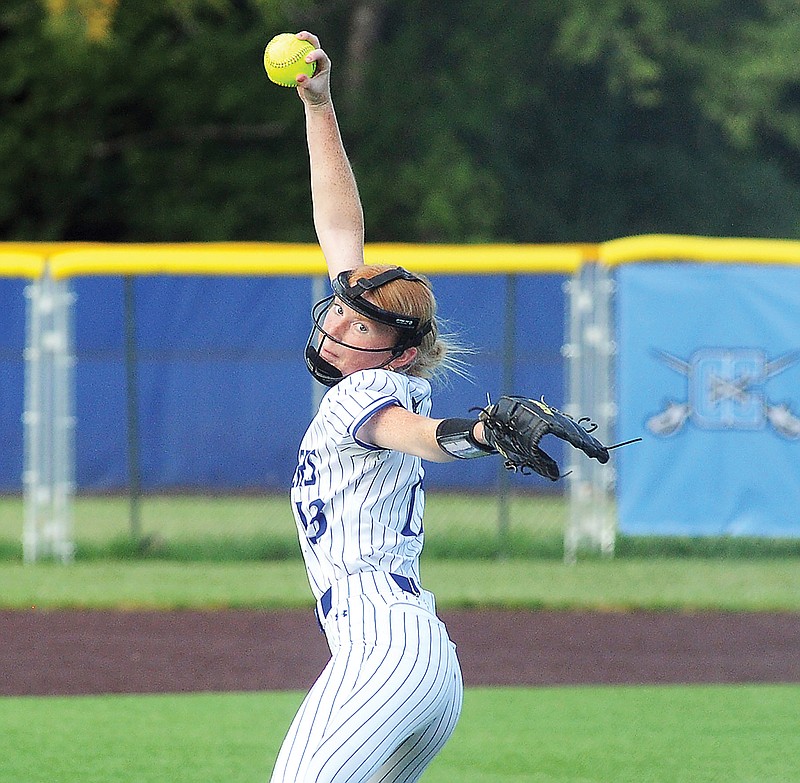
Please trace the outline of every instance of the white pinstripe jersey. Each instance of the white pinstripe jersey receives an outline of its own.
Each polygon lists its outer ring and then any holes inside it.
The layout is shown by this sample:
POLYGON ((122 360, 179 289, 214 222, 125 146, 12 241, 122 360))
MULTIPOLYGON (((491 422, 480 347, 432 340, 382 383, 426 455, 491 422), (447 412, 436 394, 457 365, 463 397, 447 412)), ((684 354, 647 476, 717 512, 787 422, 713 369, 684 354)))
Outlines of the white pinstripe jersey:
POLYGON ((358 440, 358 429, 377 411, 389 405, 398 405, 422 415, 428 415, 431 407, 431 386, 426 380, 382 369, 357 371, 346 377, 327 392, 301 443, 291 491, 291 501, 310 584, 317 600, 334 581, 357 572, 371 570, 387 571, 419 580, 419 557, 423 544, 424 470, 420 459, 400 452, 377 448, 358 440))

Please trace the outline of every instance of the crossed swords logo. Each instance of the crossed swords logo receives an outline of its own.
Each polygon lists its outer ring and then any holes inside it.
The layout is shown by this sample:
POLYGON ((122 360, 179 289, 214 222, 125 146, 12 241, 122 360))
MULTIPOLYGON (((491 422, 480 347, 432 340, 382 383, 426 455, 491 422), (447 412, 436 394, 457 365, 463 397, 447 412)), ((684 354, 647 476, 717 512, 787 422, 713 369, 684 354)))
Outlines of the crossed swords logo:
MULTIPOLYGON (((762 408, 764 417, 779 435, 790 440, 800 439, 800 418, 796 417, 787 403, 772 404, 752 387, 762 383, 800 361, 800 351, 795 351, 764 363, 759 373, 746 372, 731 378, 712 373, 705 379, 707 387, 701 390, 712 405, 728 401, 741 405, 759 404, 762 408)), ((645 426, 656 436, 666 437, 678 433, 694 413, 690 401, 682 402, 669 401, 663 410, 648 419, 645 426)), ((657 357, 669 367, 685 376, 691 383, 694 379, 695 365, 663 351, 655 351, 657 357)))

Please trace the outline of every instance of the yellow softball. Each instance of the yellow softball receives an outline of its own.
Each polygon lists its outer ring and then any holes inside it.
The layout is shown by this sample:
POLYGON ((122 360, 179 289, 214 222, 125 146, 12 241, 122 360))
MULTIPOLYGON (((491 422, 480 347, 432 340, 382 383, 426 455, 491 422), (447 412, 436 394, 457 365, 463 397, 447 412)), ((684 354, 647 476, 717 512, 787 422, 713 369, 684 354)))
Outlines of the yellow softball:
POLYGON ((280 86, 297 87, 296 76, 302 74, 311 76, 315 73, 316 63, 307 63, 304 58, 313 50, 313 46, 307 41, 299 39, 293 33, 283 33, 277 35, 270 40, 265 49, 264 56, 264 66, 269 79, 280 86))

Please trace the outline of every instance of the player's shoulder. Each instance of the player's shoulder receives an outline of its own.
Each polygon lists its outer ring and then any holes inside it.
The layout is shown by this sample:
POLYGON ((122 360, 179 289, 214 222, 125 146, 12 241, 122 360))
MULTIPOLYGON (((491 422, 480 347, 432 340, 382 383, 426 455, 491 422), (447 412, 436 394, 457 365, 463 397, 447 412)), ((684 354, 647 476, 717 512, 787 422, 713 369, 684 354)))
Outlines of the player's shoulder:
POLYGON ((404 390, 426 391, 430 393, 430 383, 425 379, 381 368, 357 371, 343 380, 352 384, 352 388, 372 388, 386 390, 404 390))
POLYGON ((357 371, 347 376, 331 390, 344 395, 350 395, 362 393, 375 396, 396 397, 401 404, 411 397, 418 399, 429 397, 431 393, 430 383, 425 379, 380 368, 357 371))

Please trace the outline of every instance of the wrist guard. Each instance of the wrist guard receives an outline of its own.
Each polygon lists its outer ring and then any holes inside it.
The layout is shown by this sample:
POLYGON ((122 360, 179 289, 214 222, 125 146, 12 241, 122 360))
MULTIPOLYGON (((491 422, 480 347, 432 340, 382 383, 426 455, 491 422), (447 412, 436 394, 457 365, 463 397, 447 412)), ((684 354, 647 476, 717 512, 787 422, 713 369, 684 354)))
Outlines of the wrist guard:
POLYGON ((472 433, 474 425, 477 423, 477 419, 450 418, 441 421, 437 427, 436 434, 437 443, 441 450, 448 455, 460 459, 471 459, 497 453, 495 449, 479 442, 472 433))

